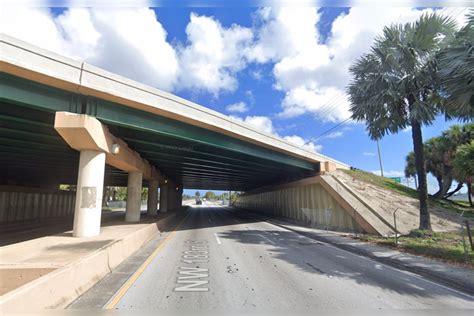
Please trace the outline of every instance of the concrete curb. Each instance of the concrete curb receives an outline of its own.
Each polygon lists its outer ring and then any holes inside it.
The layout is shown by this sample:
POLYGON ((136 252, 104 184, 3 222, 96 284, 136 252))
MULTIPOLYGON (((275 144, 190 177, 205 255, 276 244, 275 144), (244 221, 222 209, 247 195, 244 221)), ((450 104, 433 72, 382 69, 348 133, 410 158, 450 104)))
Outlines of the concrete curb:
MULTIPOLYGON (((260 217, 264 220, 270 223, 312 239, 327 243, 338 248, 352 253, 370 258, 378 262, 401 270, 405 270, 427 278, 432 281, 439 283, 472 296, 474 292, 474 272, 469 270, 456 267, 452 267, 452 269, 466 270, 466 274, 463 279, 458 273, 434 271, 425 263, 420 264, 420 261, 435 261, 427 258, 405 253, 401 253, 400 258, 394 255, 386 256, 379 255, 374 251, 364 248, 368 246, 376 247, 390 250, 392 249, 359 241, 357 243, 365 245, 363 246, 351 244, 350 241, 355 241, 346 237, 338 236, 323 236, 315 232, 305 231, 299 229, 293 228, 294 224, 290 223, 282 223, 276 219, 260 217), (348 239, 345 243, 343 239, 348 239), (425 264, 427 267, 420 266, 425 264)), ((259 217, 261 216, 252 213, 252 215, 259 217)), ((302 227, 304 230, 309 228, 302 227)))
MULTIPOLYGON (((20 287, 3 295, 0 299, 0 310, 7 311, 32 310, 54 308, 64 308, 109 273, 128 257, 141 248, 159 233, 158 224, 161 221, 166 221, 175 216, 166 216, 165 218, 149 224, 141 229, 103 246, 85 257, 79 259, 20 287)), ((179 212, 172 212, 176 214, 179 212)))

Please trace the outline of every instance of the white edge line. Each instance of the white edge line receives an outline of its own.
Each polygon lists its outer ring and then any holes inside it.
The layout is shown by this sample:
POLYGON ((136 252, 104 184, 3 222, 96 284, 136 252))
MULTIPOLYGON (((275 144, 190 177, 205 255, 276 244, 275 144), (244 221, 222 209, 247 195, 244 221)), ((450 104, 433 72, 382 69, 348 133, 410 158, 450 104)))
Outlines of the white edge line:
POLYGON ((274 242, 262 234, 257 234, 257 235, 266 240, 272 244, 276 244, 274 242))
POLYGON ((216 240, 219 245, 221 244, 221 242, 217 234, 218 233, 214 233, 216 240))
MULTIPOLYGON (((367 260, 375 264, 379 264, 390 269, 401 273, 406 274, 425 282, 435 285, 444 289, 458 294, 458 295, 472 299, 474 297, 469 294, 462 292, 448 286, 432 281, 421 276, 415 273, 397 268, 391 266, 377 261, 371 258, 360 255, 356 253, 351 252, 347 250, 339 248, 331 244, 317 240, 320 242, 331 248, 356 256, 362 259, 367 260)), ((308 239, 313 240, 312 238, 305 236, 294 231, 276 224, 272 223, 271 221, 263 220, 264 223, 277 227, 284 230, 289 231, 302 236, 308 239)), ((248 214, 256 219, 262 220, 256 217, 248 214)))

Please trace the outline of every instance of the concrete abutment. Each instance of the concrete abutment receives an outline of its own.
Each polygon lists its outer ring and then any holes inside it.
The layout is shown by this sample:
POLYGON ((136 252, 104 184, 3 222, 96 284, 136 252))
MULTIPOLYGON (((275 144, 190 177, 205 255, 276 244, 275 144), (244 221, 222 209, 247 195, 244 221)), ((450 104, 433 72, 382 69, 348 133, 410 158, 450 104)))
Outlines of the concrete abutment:
MULTIPOLYGON (((390 235, 394 233, 393 229, 377 217, 368 207, 341 185, 327 172, 320 175, 284 184, 266 187, 247 192, 239 196, 234 206, 267 214, 271 216, 285 217, 307 226, 338 231, 357 232, 363 232, 381 235, 390 235)), ((327 166, 329 170, 332 166, 327 166)))

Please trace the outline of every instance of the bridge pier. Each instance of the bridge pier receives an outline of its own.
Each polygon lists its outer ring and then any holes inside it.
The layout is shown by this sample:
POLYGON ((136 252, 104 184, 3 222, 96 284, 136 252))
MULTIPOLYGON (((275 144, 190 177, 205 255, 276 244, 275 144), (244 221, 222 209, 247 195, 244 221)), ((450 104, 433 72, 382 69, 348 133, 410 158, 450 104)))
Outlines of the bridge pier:
POLYGON ((177 205, 178 207, 182 206, 182 201, 183 187, 181 186, 178 191, 177 201, 178 205, 177 205))
POLYGON ((73 232, 73 237, 92 237, 100 234, 100 230, 102 203, 103 188, 105 168, 105 152, 90 150, 82 150, 80 153, 79 167, 74 217, 73 232))
POLYGON ((168 192, 168 210, 171 210, 175 208, 176 207, 175 203, 176 189, 176 185, 175 187, 174 183, 171 182, 169 183, 168 192))
POLYGON ((158 185, 159 183, 157 179, 152 179, 154 180, 149 180, 148 192, 147 207, 147 214, 150 216, 156 216, 157 214, 158 194, 158 185))
POLYGON ((127 196, 126 211, 125 218, 126 222, 139 222, 141 213, 141 202, 142 180, 142 172, 137 171, 133 171, 128 173, 127 196))
POLYGON ((168 196, 169 184, 165 181, 160 185, 160 200, 159 211, 163 213, 168 211, 168 196))
MULTIPOLYGON (((108 128, 95 118, 89 115, 64 112, 56 112, 54 128, 70 147, 81 152, 78 181, 78 190, 75 209, 74 236, 81 237, 95 236, 100 234, 100 224, 105 168, 105 163, 128 173, 127 198, 125 222, 140 222, 142 179, 148 180, 154 187, 156 192, 158 178, 160 174, 148 161, 144 159, 136 152, 130 149, 126 143, 109 132, 108 128)), ((156 210, 157 198, 156 193, 151 195, 149 203, 149 209, 153 214, 153 203, 156 210)))

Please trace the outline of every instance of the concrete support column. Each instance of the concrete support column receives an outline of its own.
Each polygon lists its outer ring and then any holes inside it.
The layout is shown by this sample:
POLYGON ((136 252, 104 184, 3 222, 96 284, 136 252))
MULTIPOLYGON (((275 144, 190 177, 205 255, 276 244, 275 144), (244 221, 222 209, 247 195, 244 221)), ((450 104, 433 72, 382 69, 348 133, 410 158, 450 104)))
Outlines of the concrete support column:
POLYGON ((178 192, 178 197, 177 199, 178 205, 176 206, 181 207, 182 205, 183 189, 182 187, 181 187, 178 192))
POLYGON ((175 184, 171 182, 169 185, 168 194, 168 209, 171 210, 176 208, 176 193, 177 193, 175 184))
POLYGON ((92 237, 100 234, 101 213, 105 166, 105 160, 106 156, 103 152, 91 150, 82 150, 80 153, 79 168, 78 175, 74 217, 73 234, 74 237, 92 237))
POLYGON ((159 207, 160 212, 167 212, 168 210, 168 194, 169 184, 165 183, 164 183, 160 185, 160 209, 159 207))
POLYGON ((148 193, 147 210, 147 214, 150 216, 156 216, 157 214, 158 194, 158 180, 149 180, 148 193))
POLYGON ((126 214, 125 218, 126 222, 139 222, 140 220, 141 199, 142 181, 142 173, 137 171, 132 171, 134 172, 129 172, 128 176, 127 193, 126 214))

